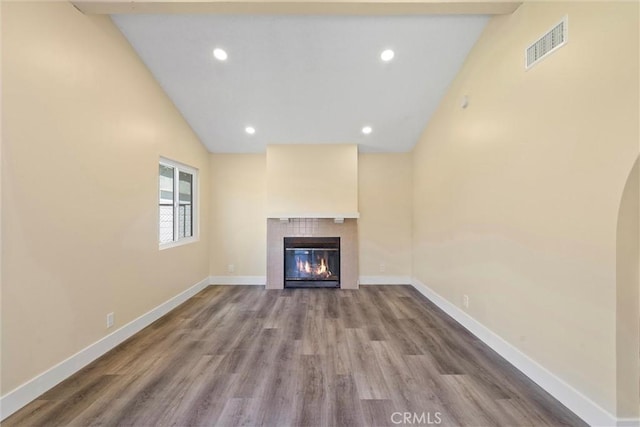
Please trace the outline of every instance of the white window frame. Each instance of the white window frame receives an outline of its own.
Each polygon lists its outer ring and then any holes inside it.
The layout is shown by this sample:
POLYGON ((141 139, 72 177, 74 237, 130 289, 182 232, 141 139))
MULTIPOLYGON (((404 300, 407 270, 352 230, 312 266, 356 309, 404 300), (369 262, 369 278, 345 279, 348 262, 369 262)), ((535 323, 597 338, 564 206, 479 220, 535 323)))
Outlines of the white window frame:
POLYGON ((160 214, 159 197, 160 177, 156 166, 156 174, 158 174, 156 203, 157 210, 156 221, 158 221, 157 228, 157 241, 159 245, 159 249, 162 250, 193 243, 199 241, 199 180, 198 169, 164 157, 160 157, 158 165, 162 165, 173 168, 174 172, 173 186, 174 198, 173 206, 174 230, 173 234, 174 240, 170 242, 160 243, 160 226, 159 222, 160 214), (179 176, 180 172, 190 173, 193 177, 192 194, 192 236, 179 238, 179 205, 180 201, 179 192, 179 176))

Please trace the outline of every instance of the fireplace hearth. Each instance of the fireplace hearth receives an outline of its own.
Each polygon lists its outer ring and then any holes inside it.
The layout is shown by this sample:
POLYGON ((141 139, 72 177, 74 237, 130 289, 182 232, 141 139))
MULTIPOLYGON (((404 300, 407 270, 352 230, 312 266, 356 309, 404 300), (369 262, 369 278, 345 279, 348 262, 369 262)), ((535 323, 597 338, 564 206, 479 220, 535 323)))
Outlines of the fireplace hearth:
POLYGON ((311 287, 340 288, 340 237, 284 237, 284 288, 307 288, 311 287))

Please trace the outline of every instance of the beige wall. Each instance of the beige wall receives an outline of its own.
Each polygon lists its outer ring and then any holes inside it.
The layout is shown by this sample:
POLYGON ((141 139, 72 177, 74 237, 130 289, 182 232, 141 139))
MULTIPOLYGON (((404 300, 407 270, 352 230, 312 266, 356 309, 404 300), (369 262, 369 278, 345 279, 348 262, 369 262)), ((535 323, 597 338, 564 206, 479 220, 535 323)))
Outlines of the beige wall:
POLYGON ((211 187, 212 194, 210 214, 211 235, 210 274, 214 276, 266 276, 266 213, 265 209, 266 197, 266 156, 262 154, 210 154, 211 187), (234 265, 234 272, 229 271, 229 264, 234 265))
POLYGON ((179 293, 208 276, 208 154, 109 17, 86 16, 66 3, 3 3, 2 18, 2 146, 2 395, 179 293), (158 247, 157 195, 159 155, 197 167, 201 175, 201 240, 196 243, 160 251, 158 247), (106 313, 115 312, 115 328, 106 330, 106 313))
POLYGON ((267 213, 270 218, 293 217, 300 215, 328 216, 353 214, 358 212, 358 150, 356 144, 344 144, 326 145, 311 144, 307 145, 268 145, 267 150, 267 213), (304 180, 294 178, 305 176, 304 180))
MULTIPOLYGON (((4 133, 3 130, 3 124, 4 120, 0 120, 0 310, 2 306, 2 276, 3 278, 2 269, 2 225, 2 168, 3 161, 2 156, 2 142, 4 133)), ((3 317, 0 311, 0 374, 1 374, 2 364, 2 348, 3 324, 3 317)), ((0 97, 3 92, 2 87, 2 66, 0 65, 0 97)), ((3 37, 1 29, 0 30, 0 55, 2 51, 2 41, 3 37)), ((2 12, 3 6, 0 0, 0 24, 2 21, 2 12)), ((0 119, 2 116, 2 102, 0 102, 0 119)), ((1 379, 0 382, 0 397, 3 393, 2 390, 1 379)), ((1 57, 0 59, 0 63, 1 65, 1 57)))
MULTIPOLYGON (((265 154, 210 154, 210 180, 211 202, 210 217, 211 235, 210 274, 214 276, 265 276, 266 272, 266 158, 265 154), (234 272, 229 272, 229 264, 234 265, 234 272)), ((359 204, 361 217, 358 221, 360 276, 411 276, 411 158, 409 153, 399 154, 358 154, 358 172, 359 204), (380 263, 385 264, 385 272, 380 272, 380 263)))
POLYGON ((636 418, 640 415, 640 368, 639 364, 640 350, 640 313, 639 309, 640 287, 640 277, 639 273, 640 253, 639 243, 640 233, 640 165, 637 159, 625 185, 621 200, 617 221, 616 256, 617 326, 617 346, 616 350, 617 366, 617 405, 619 417, 636 418))
POLYGON ((358 222, 360 261, 360 276, 411 276, 411 234, 412 212, 412 162, 410 153, 384 154, 361 153, 358 158, 359 192, 359 200, 360 218, 358 222))
POLYGON ((526 3, 512 15, 492 18, 414 150, 414 276, 460 307, 463 294, 470 296, 469 314, 611 413, 616 413, 616 219, 623 186, 638 151, 639 134, 638 81, 638 3, 526 3), (523 53, 526 46, 558 22, 567 13, 569 17, 569 43, 531 69, 524 71, 523 53), (459 108, 464 94, 470 99, 468 109, 459 108))

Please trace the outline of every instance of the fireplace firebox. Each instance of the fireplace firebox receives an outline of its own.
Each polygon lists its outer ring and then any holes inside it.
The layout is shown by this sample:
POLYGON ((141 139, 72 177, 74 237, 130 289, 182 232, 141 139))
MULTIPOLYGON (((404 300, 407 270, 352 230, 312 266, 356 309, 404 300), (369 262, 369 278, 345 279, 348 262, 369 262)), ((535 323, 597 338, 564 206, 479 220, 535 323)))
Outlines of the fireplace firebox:
POLYGON ((311 287, 340 288, 340 237, 284 237, 284 288, 311 287))

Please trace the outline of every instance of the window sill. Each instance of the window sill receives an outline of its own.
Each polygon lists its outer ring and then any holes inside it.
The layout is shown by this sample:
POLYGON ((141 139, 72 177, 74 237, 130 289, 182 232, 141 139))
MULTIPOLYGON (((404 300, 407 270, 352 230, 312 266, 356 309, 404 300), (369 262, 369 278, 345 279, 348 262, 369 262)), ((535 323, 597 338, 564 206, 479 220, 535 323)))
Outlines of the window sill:
POLYGON ((170 242, 168 243, 164 243, 159 245, 159 250, 163 250, 181 246, 189 244, 198 242, 199 238, 195 237, 192 237, 188 238, 184 238, 177 241, 170 242))

